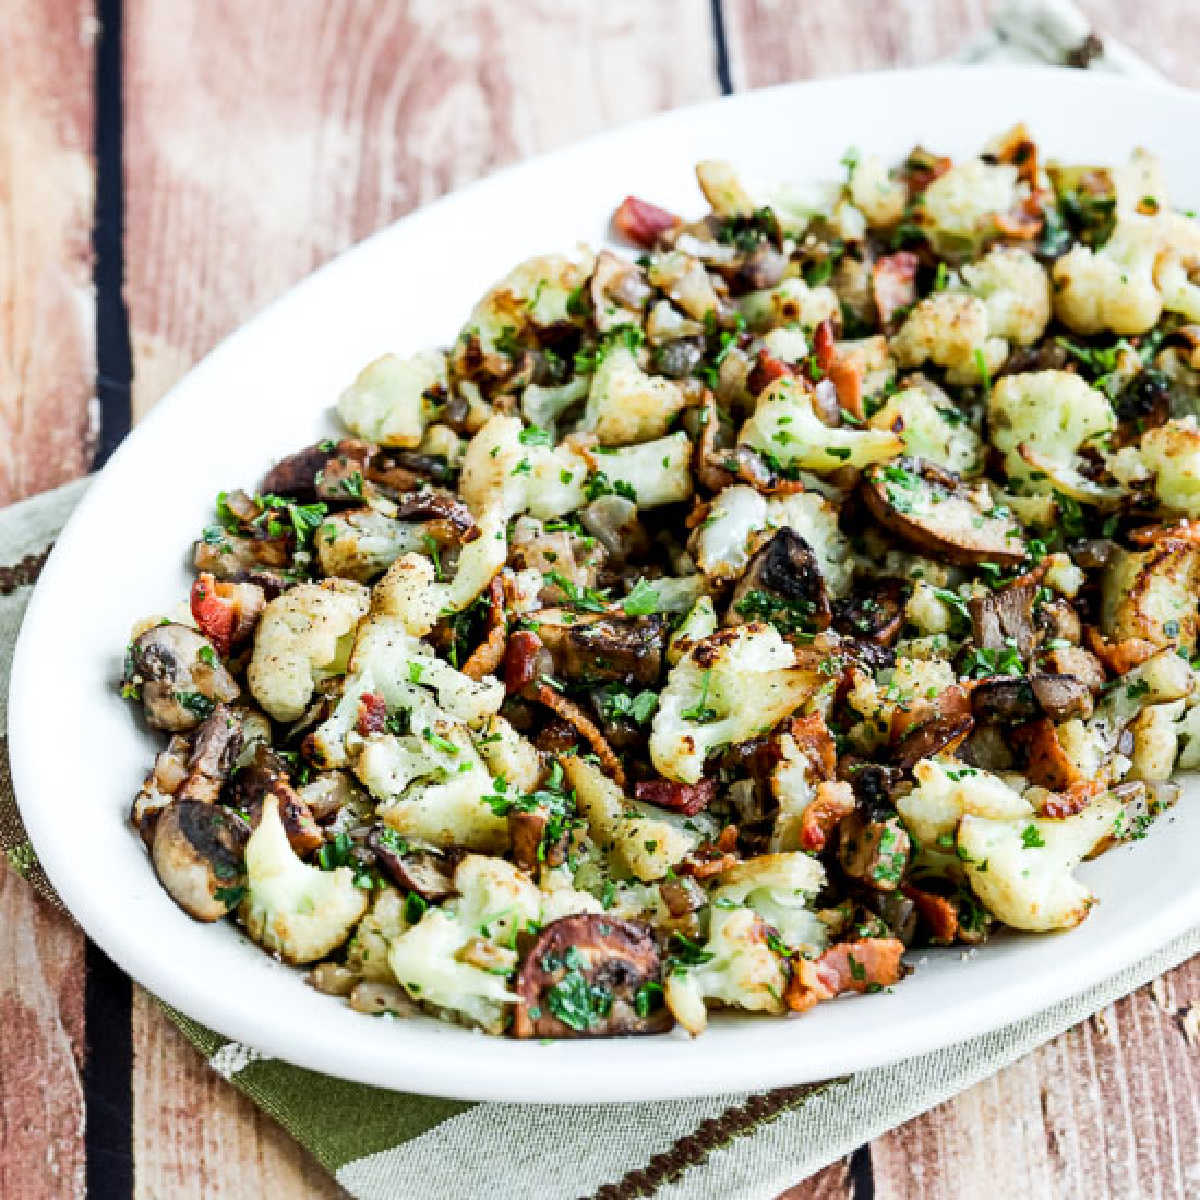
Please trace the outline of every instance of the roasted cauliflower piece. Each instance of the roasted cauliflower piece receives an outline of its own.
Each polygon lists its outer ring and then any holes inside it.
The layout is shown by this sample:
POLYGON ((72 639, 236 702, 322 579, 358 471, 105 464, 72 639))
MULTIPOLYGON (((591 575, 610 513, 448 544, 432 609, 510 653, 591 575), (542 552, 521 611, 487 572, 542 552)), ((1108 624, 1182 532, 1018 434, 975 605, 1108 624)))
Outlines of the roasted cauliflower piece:
POLYGON ((278 799, 271 793, 264 798, 261 820, 245 847, 246 891, 238 916, 252 938, 266 949, 277 954, 286 962, 297 964, 317 961, 344 943, 367 908, 368 893, 355 884, 353 870, 344 866, 328 872, 304 862, 294 854, 278 811, 278 799))
POLYGON ((406 360, 390 353, 367 365, 339 398, 337 404, 338 414, 349 430, 361 438, 387 447, 416 448, 421 444, 425 428, 447 395, 448 383, 445 355, 435 351, 423 351, 406 360))
POLYGON ((634 353, 626 346, 616 346, 606 354, 592 377, 583 419, 583 428, 595 434, 602 446, 617 446, 650 441, 666 435, 674 419, 688 403, 679 385, 664 377, 651 375, 642 369, 634 353))

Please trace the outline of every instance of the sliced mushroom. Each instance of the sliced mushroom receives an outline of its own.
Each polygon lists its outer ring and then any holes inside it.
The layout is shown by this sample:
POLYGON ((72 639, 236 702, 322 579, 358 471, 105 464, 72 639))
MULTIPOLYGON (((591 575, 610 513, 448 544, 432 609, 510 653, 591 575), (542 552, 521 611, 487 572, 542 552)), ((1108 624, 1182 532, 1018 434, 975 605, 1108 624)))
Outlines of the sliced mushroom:
POLYGON ((367 461, 375 449, 371 444, 354 439, 343 439, 337 442, 325 441, 305 448, 281 460, 264 477, 260 485, 261 493, 287 496, 302 502, 310 502, 316 499, 350 501, 355 497, 345 489, 344 483, 354 471, 363 472, 367 461))
POLYGON ((901 459, 889 463, 872 465, 864 472, 862 488, 863 501, 878 522, 920 553, 959 565, 990 563, 1008 567, 1024 560, 1027 554, 1020 527, 1006 511, 995 507, 953 473, 916 458, 901 459))
POLYGON ((212 644, 188 625, 166 623, 151 627, 135 639, 130 646, 126 663, 125 684, 140 688, 147 723, 155 728, 176 732, 193 729, 209 716, 216 703, 234 701, 241 694, 238 685, 219 659, 212 644))
POLYGON ((323 823, 332 819, 345 808, 363 797, 349 775, 343 771, 318 772, 306 783, 297 789, 297 793, 316 821, 323 823))
POLYGON ((276 796, 279 814, 293 851, 303 858, 325 843, 325 835, 306 804, 292 786, 286 766, 281 758, 264 743, 255 747, 253 756, 233 778, 227 791, 228 803, 247 812, 252 826, 257 827, 265 797, 269 794, 276 796))
POLYGON ((862 638, 888 646, 895 641, 904 623, 904 608, 912 589, 907 581, 894 578, 880 578, 857 585, 853 596, 833 602, 832 609, 833 626, 841 634, 855 638, 862 638))
POLYGON ((730 624, 742 624, 754 620, 769 620, 784 632, 822 630, 830 625, 831 609, 828 594, 815 554, 804 538, 788 527, 782 527, 755 552, 733 592, 726 621, 730 624))
POLYGON ((639 519, 637 505, 627 498, 613 494, 598 498, 581 511, 580 516, 583 526, 593 535, 599 539, 608 552, 610 565, 619 566, 628 560, 645 557, 650 548, 650 539, 639 519))
POLYGON ((897 815, 884 820, 870 819, 860 810, 844 818, 839 826, 838 861, 843 871, 849 876, 878 891, 892 891, 898 888, 912 851, 911 839, 897 815))
POLYGON ((658 615, 636 618, 543 609, 537 616, 539 638, 552 657, 554 674, 568 680, 594 682, 621 680, 646 686, 658 683, 666 634, 664 619, 658 615))
POLYGON ((1036 583, 1027 581, 1012 584, 999 590, 982 594, 971 599, 968 606, 972 622, 974 640, 979 647, 990 650, 1001 650, 1014 643, 1022 661, 1027 661, 1038 643, 1033 611, 1037 588, 1036 583))
POLYGON ((152 851, 152 861, 162 885, 181 908, 199 921, 214 921, 222 917, 239 902, 245 880, 243 852, 249 830, 239 817, 220 806, 193 800, 173 800, 161 813, 156 822, 152 851))
POLYGON ((180 733, 171 737, 167 746, 156 755, 152 770, 135 796, 131 807, 130 820, 148 850, 152 849, 155 824, 158 816, 169 803, 187 778, 191 746, 188 738, 180 733))
POLYGON ((415 523, 427 523, 430 535, 443 542, 469 543, 480 536, 480 529, 469 508, 454 496, 444 491, 430 488, 403 494, 397 499, 395 517, 399 521, 415 523))
POLYGON ((289 565, 291 551, 290 539, 286 536, 245 536, 215 527, 205 532, 204 537, 194 543, 192 561, 196 572, 210 574, 218 580, 232 582, 249 581, 260 584, 270 596, 283 589, 287 581, 280 573, 289 565))
POLYGON ((974 724, 973 718, 968 714, 956 714, 936 718, 914 728, 905 734, 896 745, 894 755, 896 764, 901 770, 908 771, 919 761, 937 754, 951 754, 962 744, 972 731, 974 724))
POLYGON ((513 1025, 514 1035, 519 1038, 601 1036, 660 1033, 673 1026, 673 1018, 661 1000, 661 961, 652 929, 642 922, 621 920, 602 914, 583 914, 560 918, 545 926, 527 951, 518 970, 515 990, 518 996, 513 1025))
POLYGON ((219 704, 196 732, 188 763, 188 774, 175 796, 181 800, 192 800, 215 803, 243 745, 243 733, 240 723, 225 705, 219 704))
POLYGON ((975 718, 981 721, 995 721, 1009 724, 1027 721, 1039 714, 1039 706, 1034 693, 1031 681, 1024 676, 987 678, 979 682, 971 693, 972 708, 975 718))
POLYGON ((1092 694, 1086 682, 1068 675, 1043 673, 1032 677, 1031 686, 1038 705, 1043 713, 1057 724, 1076 718, 1086 719, 1091 716, 1093 709, 1092 694))
POLYGON ((439 902, 454 894, 452 864, 441 854, 427 850, 409 850, 397 844, 382 827, 374 827, 368 835, 367 844, 385 871, 399 887, 418 894, 428 902, 439 902))

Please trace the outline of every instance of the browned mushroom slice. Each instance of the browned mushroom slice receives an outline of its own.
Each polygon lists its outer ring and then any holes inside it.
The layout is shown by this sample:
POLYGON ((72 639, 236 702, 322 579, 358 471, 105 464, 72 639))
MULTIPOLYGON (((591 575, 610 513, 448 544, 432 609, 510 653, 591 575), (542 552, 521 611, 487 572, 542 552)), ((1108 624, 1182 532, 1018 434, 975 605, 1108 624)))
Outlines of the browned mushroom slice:
POLYGON ((961 745, 972 731, 974 722, 970 714, 955 714, 936 718, 912 729, 897 743, 894 753, 896 764, 903 770, 910 770, 919 761, 937 754, 950 754, 961 745))
POLYGON ((971 692, 972 712, 979 721, 997 721, 1011 724, 1025 722, 1039 715, 1039 707, 1030 679, 1019 676, 999 676, 981 680, 971 692))
POLYGON ((278 812, 292 848, 297 855, 305 856, 322 846, 326 835, 317 824, 306 803, 293 788, 284 761, 266 745, 260 744, 255 747, 254 756, 233 777, 227 795, 229 802, 248 813, 251 824, 256 827, 261 816, 263 801, 268 794, 274 795, 278 803, 278 812))
POLYGON ((658 615, 636 618, 555 610, 542 610, 537 614, 538 637, 552 656, 555 674, 566 679, 585 682, 626 681, 644 686, 657 684, 661 670, 665 633, 664 619, 658 615))
POLYGON ((427 902, 438 902, 454 894, 452 877, 453 869, 443 854, 425 850, 410 850, 392 831, 382 827, 374 827, 368 835, 367 844, 385 871, 399 887, 418 894, 427 902))
POLYGON ((1044 673, 1032 676, 1031 686, 1038 705, 1043 713, 1057 724, 1076 718, 1086 719, 1091 716, 1093 709, 1092 694, 1086 682, 1068 675, 1044 673))
POLYGON ((174 800, 161 813, 156 821, 152 851, 154 867, 165 889, 184 911, 200 921, 216 921, 239 902, 244 884, 243 852, 248 830, 238 816, 219 806, 192 800, 174 800))
POLYGON ((1019 526, 1005 510, 998 509, 953 473, 913 457, 870 466, 864 473, 862 491, 867 508, 881 525, 923 554, 959 565, 989 563, 1010 567, 1024 560, 1027 552, 1019 526))
POLYGON ((911 590, 911 585, 903 580, 892 578, 881 578, 856 587, 854 596, 833 603, 833 625, 837 631, 847 636, 866 639, 888 646, 895 641, 904 623, 904 608, 911 590))
MULTIPOLYGON (((264 477, 260 485, 260 493, 286 496, 306 502, 319 498, 330 499, 322 482, 327 474, 331 482, 342 483, 355 469, 361 475, 375 447, 369 443, 353 439, 343 439, 336 442, 330 440, 309 446, 281 460, 264 477)), ((343 488, 331 497, 348 501, 354 497, 343 488)))
POLYGON ((429 533, 443 541, 456 541, 464 544, 474 540, 480 536, 480 529, 474 517, 465 504, 449 493, 430 488, 409 493, 398 498, 395 518, 400 521, 413 523, 422 522, 430 524, 429 533))
POLYGON ((805 539, 787 526, 776 531, 769 540, 755 552, 731 596, 727 623, 746 623, 758 620, 769 621, 784 633, 809 632, 828 628, 831 618, 831 610, 825 582, 813 551, 805 539))
POLYGON ((898 818, 894 816, 883 820, 870 819, 860 808, 842 820, 839 827, 838 858, 840 866, 847 876, 859 880, 867 886, 880 891, 895 890, 899 885, 911 852, 911 839, 898 818))
POLYGON ((545 926, 527 951, 518 971, 515 989, 518 996, 512 1031, 518 1038, 604 1036, 662 1033, 673 1025, 673 1018, 662 1002, 660 955, 651 928, 642 922, 615 919, 601 913, 562 917, 545 926))
POLYGON ((974 640, 980 648, 998 651, 1013 643, 1022 660, 1026 662, 1037 644, 1037 632, 1034 621, 1033 608, 1038 585, 1030 580, 1012 584, 999 590, 982 594, 971 599, 968 604, 972 622, 974 640))
POLYGON ((179 800, 195 800, 211 803, 216 801, 222 787, 243 744, 243 732, 240 724, 224 704, 219 704, 196 732, 188 764, 188 774, 176 794, 179 800))
POLYGON ((240 693, 239 686, 220 661, 212 644, 189 626, 175 623, 155 625, 137 637, 130 645, 126 660, 125 685, 139 689, 147 722, 152 727, 173 732, 193 729, 211 714, 216 703, 235 700, 240 693))
POLYGON ((174 734, 170 739, 167 746, 157 754, 152 769, 134 798, 130 814, 130 821, 141 837, 147 851, 152 850, 155 824, 159 815, 170 802, 187 778, 190 753, 190 741, 184 734, 174 734))

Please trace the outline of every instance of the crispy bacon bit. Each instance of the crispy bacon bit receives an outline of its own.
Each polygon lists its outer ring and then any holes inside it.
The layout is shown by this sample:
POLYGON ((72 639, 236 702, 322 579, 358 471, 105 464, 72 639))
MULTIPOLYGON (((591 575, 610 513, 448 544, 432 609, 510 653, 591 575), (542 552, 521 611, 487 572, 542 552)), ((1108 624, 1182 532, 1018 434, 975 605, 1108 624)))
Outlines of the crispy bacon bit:
POLYGON ((364 693, 359 699, 356 731, 360 736, 365 737, 384 732, 387 718, 387 705, 383 695, 376 693, 364 693))
POLYGON ((652 249, 660 235, 682 223, 680 218, 669 211, 629 194, 615 212, 613 218, 613 226, 624 238, 646 249, 652 249))
POLYGON ((702 880, 717 876, 736 864, 739 860, 736 850, 739 833, 736 825, 729 825, 722 829, 714 843, 703 842, 679 864, 676 870, 678 874, 702 880))
POLYGON ((1129 532, 1128 538, 1131 543, 1141 546, 1151 546, 1162 541, 1180 541, 1192 543, 1200 543, 1200 521, 1193 522, 1185 518, 1173 525, 1157 525, 1143 526, 1129 532))
POLYGON ((847 992, 865 993, 893 985, 901 978, 903 971, 901 957, 904 951, 904 944, 896 938, 866 938, 852 942, 840 943, 830 947, 815 960, 795 959, 785 998, 789 1009, 796 1012, 806 1012, 817 1003, 847 992))
POLYGON ((688 816, 693 816, 707 807, 716 795, 717 785, 716 780, 704 779, 694 785, 686 784, 661 778, 636 782, 634 790, 636 799, 688 816))
POLYGON ((1041 209, 1033 206, 1031 199, 1027 199, 1013 211, 1007 214, 999 213, 995 214, 995 223, 999 232, 1007 238, 1015 240, 1030 240, 1037 237, 1041 230, 1044 220, 1041 209))
POLYGON ((921 918, 929 928, 931 941, 935 944, 948 945, 953 943, 958 933, 958 910, 949 898, 923 890, 909 883, 903 883, 900 889, 903 895, 913 902, 921 918))
POLYGON ((820 778, 826 780, 833 780, 837 763, 836 745, 823 717, 819 712, 808 716, 793 718, 787 728, 798 748, 806 757, 820 778))
POLYGON ((533 684, 539 673, 539 658, 544 650, 543 644, 538 636, 531 631, 521 630, 512 634, 507 643, 504 661, 504 676, 507 694, 512 695, 521 692, 533 684))
POLYGON ((1012 738, 1017 745, 1024 747, 1028 755, 1028 761, 1025 773, 1032 783, 1056 791, 1067 791, 1083 780, 1077 768, 1067 756, 1059 740, 1054 724, 1047 718, 1042 718, 1012 729, 1012 738))
POLYGON ((253 583, 234 583, 217 581, 212 574, 205 572, 200 574, 193 584, 190 596, 190 608, 199 630, 212 644, 220 656, 225 657, 252 633, 265 604, 265 595, 262 588, 253 583))
POLYGON ((864 416, 862 397, 862 380, 860 372, 856 365, 838 355, 831 320, 827 318, 817 325, 813 337, 813 348, 819 368, 833 386, 839 406, 858 420, 862 420, 864 416))
POLYGON ((492 581, 488 589, 489 607, 484 639, 463 665, 462 672, 470 678, 477 680, 496 671, 505 659, 507 640, 507 630, 504 606, 504 588, 502 578, 498 575, 492 581))
POLYGON ((785 377, 796 374, 791 366, 774 356, 764 348, 759 350, 755 363, 747 377, 747 389, 752 396, 756 396, 769 385, 785 377))
POLYGON ((913 149, 903 164, 902 175, 911 198, 920 194, 935 180, 949 171, 953 164, 949 156, 937 156, 919 146, 913 149))
POLYGON ((601 768, 621 787, 626 786, 624 769, 619 759, 596 724, 574 702, 545 683, 537 683, 532 696, 574 728, 589 744, 600 761, 601 768))
POLYGON ((819 852, 825 849, 829 837, 840 822, 855 810, 855 798, 851 785, 843 781, 825 780, 818 784, 814 798, 807 806, 802 815, 800 825, 800 836, 801 848, 806 851, 819 852))
POLYGON ((1160 648, 1150 641, 1135 637, 1113 642, 1104 637, 1096 627, 1087 625, 1084 631, 1086 640, 1090 649, 1112 675, 1123 675, 1152 657, 1160 648))
POLYGON ((1075 815, 1087 807, 1095 797, 1104 790, 1100 782, 1096 780, 1080 779, 1065 791, 1052 793, 1041 803, 1040 810, 1042 816, 1059 819, 1075 815))
POLYGON ((873 294, 881 325, 889 325, 897 312, 914 304, 916 300, 916 275, 920 260, 915 253, 903 250, 878 258, 872 269, 873 294))

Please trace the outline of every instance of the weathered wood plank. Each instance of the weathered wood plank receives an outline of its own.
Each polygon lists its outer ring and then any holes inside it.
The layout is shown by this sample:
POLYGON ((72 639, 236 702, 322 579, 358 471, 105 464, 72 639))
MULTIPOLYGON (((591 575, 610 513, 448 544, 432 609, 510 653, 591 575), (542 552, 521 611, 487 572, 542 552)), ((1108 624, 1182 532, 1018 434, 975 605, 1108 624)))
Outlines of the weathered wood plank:
MULTIPOLYGON (((90 248, 94 171, 91 154, 94 11, 91 0, 66 0, 51 5, 34 0, 6 0, 0 7, 0 346, 0 506, 81 474, 90 458, 89 402, 95 390, 90 248)), ((0 867, 0 1195, 18 1200, 82 1195, 85 1169, 84 1104, 81 1075, 84 1052, 84 939, 72 922, 42 900, 6 864, 0 867)))
POLYGON ((92 0, 6 0, 0 8, 0 324, 0 506, 75 477, 85 471, 90 457, 89 401, 94 394, 94 349, 90 238, 94 185, 92 155, 92 43, 95 32, 92 0))
MULTIPOLYGON (((649 6, 630 0, 607 4, 491 2, 379 5, 363 0, 327 6, 280 6, 264 1, 219 4, 189 0, 168 6, 132 0, 126 14, 127 291, 134 356, 134 412, 140 416, 208 348, 267 301, 335 252, 417 205, 503 164, 614 123, 716 94, 708 0, 674 0, 649 6)), ((152 1003, 139 996, 134 1006, 136 1190, 139 1196, 257 1197, 313 1194, 312 1164, 283 1133, 205 1067, 152 1003)))

